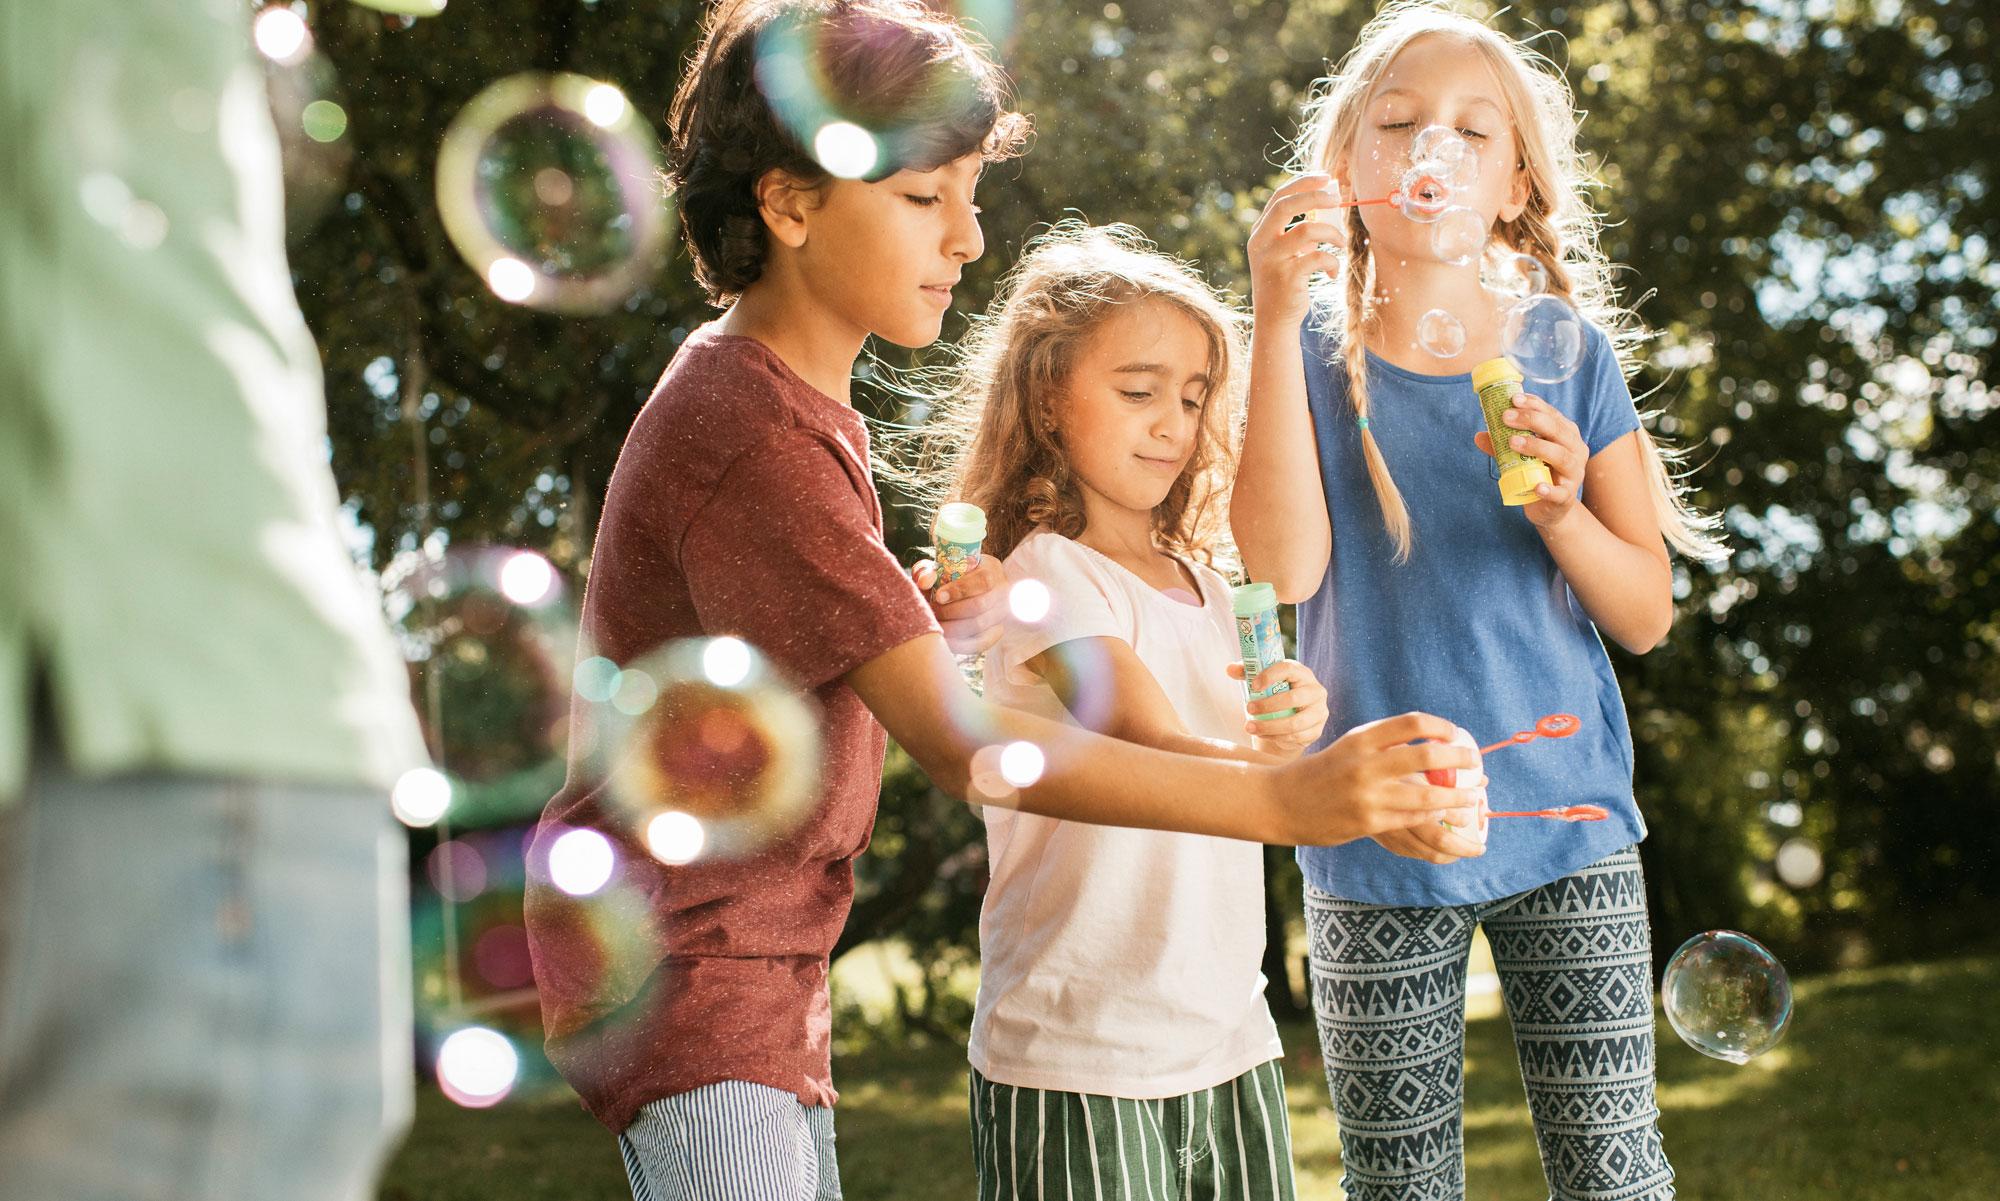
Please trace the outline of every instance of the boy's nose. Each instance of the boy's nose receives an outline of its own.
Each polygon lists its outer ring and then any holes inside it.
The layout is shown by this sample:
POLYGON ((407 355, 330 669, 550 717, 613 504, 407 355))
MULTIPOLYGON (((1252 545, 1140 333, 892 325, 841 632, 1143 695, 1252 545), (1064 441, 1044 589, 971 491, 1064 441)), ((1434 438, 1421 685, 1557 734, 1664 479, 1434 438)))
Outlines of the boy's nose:
POLYGON ((945 249, 948 256, 960 262, 969 262, 977 259, 983 254, 984 246, 983 232, 979 224, 976 211, 971 204, 961 207, 955 220, 951 222, 946 234, 945 249))

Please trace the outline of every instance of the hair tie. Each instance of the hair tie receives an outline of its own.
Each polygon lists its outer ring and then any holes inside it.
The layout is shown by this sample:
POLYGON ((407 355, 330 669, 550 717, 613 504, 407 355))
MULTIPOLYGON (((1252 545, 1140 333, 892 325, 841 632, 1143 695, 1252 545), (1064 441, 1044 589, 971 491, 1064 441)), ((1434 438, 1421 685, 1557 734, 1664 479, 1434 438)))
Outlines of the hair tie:
POLYGON ((1366 431, 1370 425, 1369 418, 1363 416, 1356 418, 1356 425, 1359 430, 1366 431))

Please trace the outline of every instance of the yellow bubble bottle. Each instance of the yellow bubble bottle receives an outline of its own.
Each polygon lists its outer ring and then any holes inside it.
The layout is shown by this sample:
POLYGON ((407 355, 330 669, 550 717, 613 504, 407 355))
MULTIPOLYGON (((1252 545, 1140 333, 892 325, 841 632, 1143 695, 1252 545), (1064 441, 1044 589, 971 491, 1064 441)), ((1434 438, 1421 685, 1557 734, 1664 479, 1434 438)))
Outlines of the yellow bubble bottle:
POLYGON ((1484 415, 1499 469, 1499 488, 1504 505, 1524 505, 1538 500, 1536 486, 1552 482, 1552 476, 1545 462, 1539 458, 1513 450, 1510 443, 1511 436, 1529 432, 1507 425, 1501 416, 1510 408, 1515 407, 1522 395, 1522 373, 1511 361, 1503 357, 1482 362, 1473 369, 1471 379, 1484 415))

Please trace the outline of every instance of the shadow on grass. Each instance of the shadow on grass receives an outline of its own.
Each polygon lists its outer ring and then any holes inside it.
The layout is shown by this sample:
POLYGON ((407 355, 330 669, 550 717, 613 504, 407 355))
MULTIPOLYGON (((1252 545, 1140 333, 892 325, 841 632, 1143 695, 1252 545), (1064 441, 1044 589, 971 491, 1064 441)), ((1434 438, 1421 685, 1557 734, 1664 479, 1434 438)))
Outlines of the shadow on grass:
MULTIPOLYGON (((1992 1201, 2000 1190, 2000 957, 1981 957, 1836 974, 1800 982, 1793 1027, 1780 1047, 1742 1068, 1701 1057, 1659 1025, 1660 1096, 1665 1144, 1684 1201, 1992 1201)), ((412 1136, 384 1179, 383 1201, 621 1201, 629 1196, 612 1138, 570 1100, 518 1101, 485 1111, 462 1110, 426 1089, 412 1136)), ((932 1201, 973 1196, 963 1054, 953 1047, 856 1053, 835 1063, 842 1099, 837 1123, 844 1192, 850 1201, 932 1201)), ((1468 1025, 1466 1143, 1469 1201, 1533 1201, 1546 1195, 1506 1019, 1486 1017, 1468 1025)), ((1338 1141, 1310 1027, 1285 1028, 1287 1090, 1302 1199, 1338 1198, 1338 1141)))

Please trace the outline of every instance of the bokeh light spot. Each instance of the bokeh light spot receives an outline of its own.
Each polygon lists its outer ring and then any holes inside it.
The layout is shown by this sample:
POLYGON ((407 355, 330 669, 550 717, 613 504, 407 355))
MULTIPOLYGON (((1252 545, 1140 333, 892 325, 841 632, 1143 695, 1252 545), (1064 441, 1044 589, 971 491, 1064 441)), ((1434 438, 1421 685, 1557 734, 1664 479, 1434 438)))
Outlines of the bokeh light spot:
POLYGON ((624 94, 617 88, 608 84, 597 84, 585 94, 583 105, 585 115, 593 124, 607 128, 615 125, 626 115, 629 106, 624 94))
POLYGON ((616 689, 622 672, 617 664, 610 659, 599 656, 593 656, 580 661, 574 670, 573 681, 576 694, 589 702, 601 704, 608 702, 616 689))
POLYGON ((651 675, 642 670, 632 669, 621 673, 617 686, 611 697, 611 705, 624 715, 637 717, 651 709, 659 695, 658 685, 651 675))
POLYGON ((353 0, 359 5, 379 11, 399 15, 419 17, 435 16, 446 10, 448 0, 353 0))
POLYGON ((336 141, 344 134, 348 126, 348 118, 344 109, 334 102, 322 99, 313 101, 306 105, 301 115, 301 129, 314 141, 325 143, 336 141))
POLYGON ((454 840, 440 843, 426 859, 427 873, 437 893, 446 900, 460 902, 472 900, 485 891, 488 881, 488 867, 482 855, 469 843, 454 840))
POLYGON ((519 303, 527 300, 534 295, 536 288, 536 277, 533 269, 519 259, 504 256, 494 260, 487 268, 487 284, 497 297, 510 303, 519 303))
POLYGON ((1809 838, 1796 837, 1785 840, 1779 847, 1775 857, 1774 869, 1779 878, 1789 887, 1796 889, 1807 888, 1817 884, 1823 876, 1824 868, 1823 856, 1816 843, 1809 838))
POLYGON ((252 25, 253 40, 259 52, 272 61, 287 65, 301 62, 311 49, 311 36, 305 21, 289 7, 273 4, 259 12, 252 25))
POLYGON ((753 666, 752 653, 748 644, 737 638, 723 637, 715 639, 707 645, 702 654, 703 673, 710 683, 722 688, 733 688, 743 683, 748 677, 753 666))
POLYGON ((438 1081, 445 1094, 462 1106, 477 1108, 493 1105, 505 1097, 514 1085, 519 1069, 519 1057, 511 1041, 497 1031, 484 1027, 473 1026, 460 1029, 445 1039, 439 1050, 436 1065, 438 1081))
POLYGON ((999 768, 1001 774, 1008 784, 1018 789, 1033 786, 1042 776, 1046 765, 1043 752, 1033 742, 1017 741, 1006 745, 1000 753, 999 768))
POLYGON ((562 891, 573 896, 588 896, 601 890, 610 879, 615 866, 615 855, 609 840, 595 830, 577 829, 560 835, 550 847, 548 860, 550 879, 562 891))
POLYGON ((813 138, 813 153, 816 160, 832 175, 847 179, 860 179, 873 170, 879 160, 880 150, 875 137, 866 130, 850 122, 834 121, 821 127, 813 138))
POLYGON ((554 569, 547 559, 534 551, 520 551, 509 556, 502 564, 498 573, 499 590, 513 605, 532 606, 546 599, 554 588, 556 577, 554 569))
POLYGON ((1023 579, 1013 583, 1009 591, 1008 601, 1011 614, 1018 621, 1028 624, 1038 623, 1048 615, 1052 602, 1050 591, 1042 582, 1032 579, 1023 579))
POLYGON ((412 827, 429 827, 445 815, 452 798, 452 788, 447 776, 433 768, 421 767, 405 771, 394 786, 391 797, 392 809, 399 820, 412 827))
POLYGON ((677 811, 668 811, 657 816, 647 825, 645 834, 648 850, 657 859, 666 864, 679 865, 689 863, 699 856, 706 842, 706 833, 700 821, 692 815, 677 811))
POLYGON ((503 989, 521 988, 533 982, 532 961, 525 929, 518 925, 507 924, 493 927, 480 934, 474 944, 474 965, 481 978, 492 987, 503 989))

